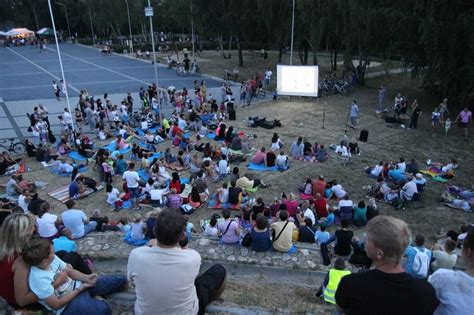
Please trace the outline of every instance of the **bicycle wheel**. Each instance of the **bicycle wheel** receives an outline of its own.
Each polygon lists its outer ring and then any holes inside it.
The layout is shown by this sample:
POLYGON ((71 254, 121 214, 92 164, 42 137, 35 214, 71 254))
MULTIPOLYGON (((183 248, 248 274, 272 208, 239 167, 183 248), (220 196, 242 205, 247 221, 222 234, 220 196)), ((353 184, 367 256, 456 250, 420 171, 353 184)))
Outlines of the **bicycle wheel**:
POLYGON ((24 154, 26 152, 26 148, 25 144, 21 143, 15 143, 13 146, 13 152, 19 155, 24 154))

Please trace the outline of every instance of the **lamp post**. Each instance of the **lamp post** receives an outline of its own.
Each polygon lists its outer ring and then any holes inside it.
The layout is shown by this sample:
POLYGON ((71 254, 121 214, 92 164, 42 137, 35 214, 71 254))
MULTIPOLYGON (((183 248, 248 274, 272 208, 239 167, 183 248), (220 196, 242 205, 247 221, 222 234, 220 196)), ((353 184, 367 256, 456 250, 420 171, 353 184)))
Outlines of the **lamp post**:
POLYGON ((67 6, 64 4, 59 2, 55 2, 56 4, 64 7, 66 16, 67 23, 68 29, 69 39, 71 39, 71 33, 69 21, 68 16, 67 6))
POLYGON ((192 0, 190 0, 191 18, 192 37, 192 56, 194 64, 196 62, 195 57, 195 40, 194 29, 193 12, 193 7, 192 0))
POLYGON ((291 39, 290 56, 290 65, 292 65, 293 61, 293 52, 294 34, 295 10, 295 0, 293 0, 292 3, 292 17, 291 34, 291 39))
MULTIPOLYGON (((56 47, 58 55, 61 73, 62 79, 65 84, 65 93, 68 111, 72 114, 69 98, 67 84, 65 77, 62 60, 59 46, 58 41, 55 24, 52 8, 51 4, 51 0, 48 0, 48 3, 50 14, 53 30, 55 39, 56 47)), ((73 132, 75 130, 74 126, 74 122, 72 120, 72 128, 73 132)))
MULTIPOLYGON (((155 79, 155 83, 157 90, 159 89, 158 80, 157 67, 156 62, 155 43, 154 38, 153 23, 152 18, 154 13, 153 12, 153 8, 151 5, 150 0, 148 0, 148 7, 145 8, 145 16, 149 17, 150 24, 150 28, 152 43, 153 60, 155 79)), ((162 111, 161 104, 159 104, 159 110, 161 116, 162 111)), ((160 116, 160 120, 161 122, 161 118, 160 116)))
POLYGON ((133 54, 133 39, 131 25, 130 13, 128 0, 125 0, 126 6, 127 6, 128 22, 129 26, 130 40, 130 53, 133 54))

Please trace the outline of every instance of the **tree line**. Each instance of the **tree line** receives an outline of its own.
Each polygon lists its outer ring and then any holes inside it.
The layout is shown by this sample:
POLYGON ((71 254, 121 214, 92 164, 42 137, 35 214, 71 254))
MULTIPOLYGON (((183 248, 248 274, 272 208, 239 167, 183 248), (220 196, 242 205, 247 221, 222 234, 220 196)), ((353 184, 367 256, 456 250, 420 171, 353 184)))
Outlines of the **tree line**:
MULTIPOLYGON (((472 101, 474 92, 474 1, 467 0, 295 0, 294 52, 301 64, 318 64, 316 51, 330 52, 332 69, 337 70, 337 59, 341 57, 348 71, 352 66, 352 59, 359 60, 358 70, 361 78, 372 58, 401 61, 412 70, 413 75, 421 78, 425 89, 436 94, 463 102, 472 101)), ((168 34, 191 34, 191 19, 194 23, 196 43, 211 40, 220 48, 224 58, 226 48, 231 47, 238 50, 239 63, 244 66, 242 50, 257 47, 279 51, 279 60, 290 45, 292 0, 151 0, 155 13, 153 19, 155 32, 162 31, 168 34)), ((67 6, 71 31, 81 37, 91 37, 91 20, 94 33, 100 38, 129 37, 127 2, 129 6, 132 31, 135 37, 150 38, 148 19, 143 15, 147 0, 59 0, 67 6)), ((51 25, 48 8, 46 0, 0 0, 0 28, 11 26, 23 26, 34 30, 51 25)), ((58 29, 67 30, 65 11, 61 5, 53 6, 58 29)))

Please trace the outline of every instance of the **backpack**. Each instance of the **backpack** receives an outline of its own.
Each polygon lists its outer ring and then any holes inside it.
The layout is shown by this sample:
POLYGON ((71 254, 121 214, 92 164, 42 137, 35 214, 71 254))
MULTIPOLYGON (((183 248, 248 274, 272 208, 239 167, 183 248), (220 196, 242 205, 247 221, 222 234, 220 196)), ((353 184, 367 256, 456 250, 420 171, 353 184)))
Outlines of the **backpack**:
POLYGON ((413 247, 416 253, 414 258, 413 265, 413 271, 415 275, 423 277, 427 277, 430 263, 430 259, 425 249, 421 249, 421 250, 415 247, 413 247))

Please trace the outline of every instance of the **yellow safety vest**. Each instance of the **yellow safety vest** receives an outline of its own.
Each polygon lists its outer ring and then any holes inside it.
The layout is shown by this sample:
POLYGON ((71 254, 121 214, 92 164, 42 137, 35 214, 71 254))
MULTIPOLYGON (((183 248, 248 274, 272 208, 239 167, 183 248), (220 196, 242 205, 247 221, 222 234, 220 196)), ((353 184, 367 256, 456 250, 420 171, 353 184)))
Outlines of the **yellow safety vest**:
POLYGON ((324 290, 323 294, 324 298, 325 301, 329 303, 336 304, 335 298, 335 294, 339 284, 342 278, 347 275, 351 274, 351 271, 345 270, 339 270, 332 268, 334 269, 330 269, 329 274, 329 279, 328 284, 324 290))

